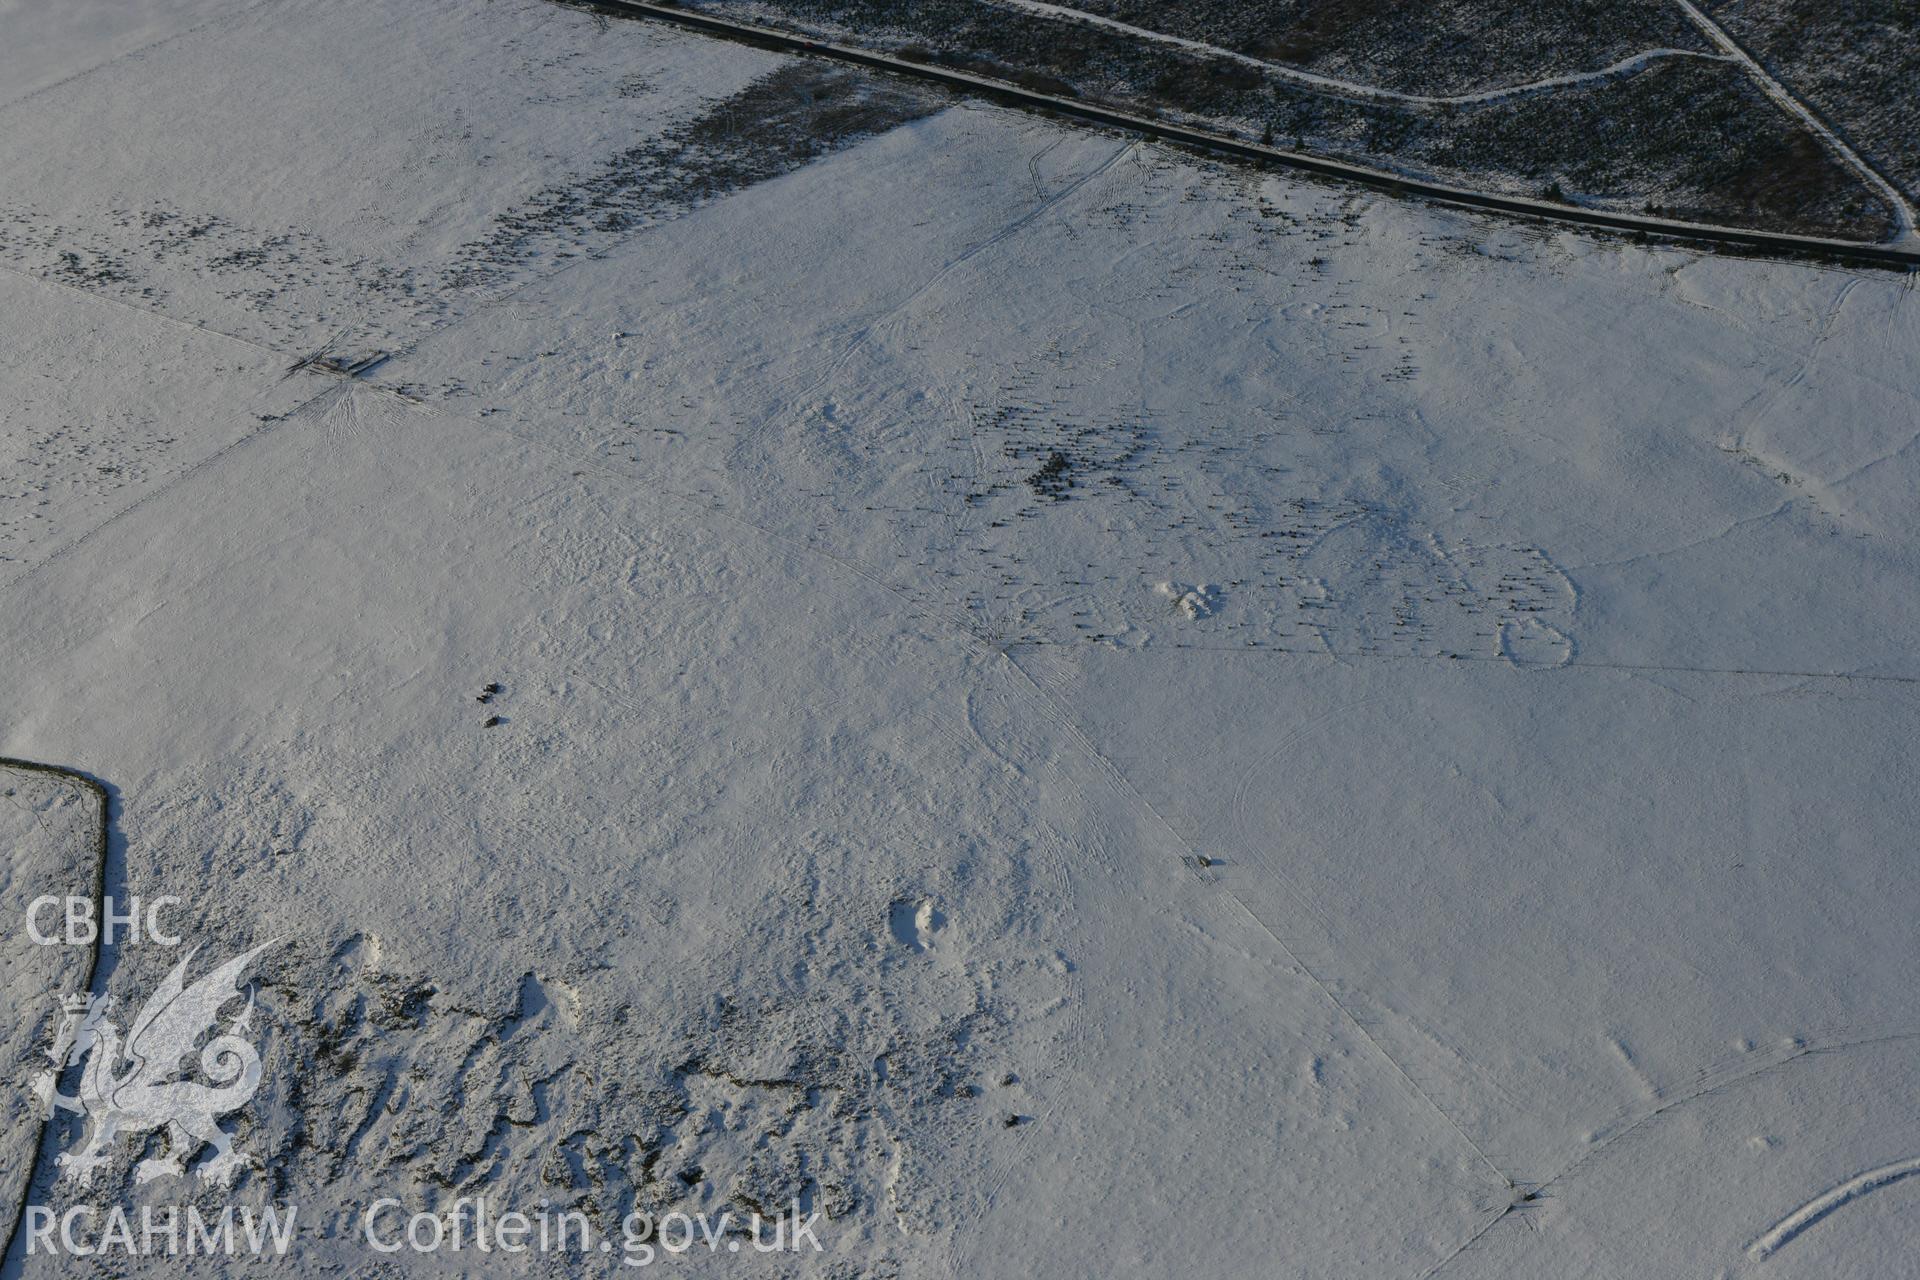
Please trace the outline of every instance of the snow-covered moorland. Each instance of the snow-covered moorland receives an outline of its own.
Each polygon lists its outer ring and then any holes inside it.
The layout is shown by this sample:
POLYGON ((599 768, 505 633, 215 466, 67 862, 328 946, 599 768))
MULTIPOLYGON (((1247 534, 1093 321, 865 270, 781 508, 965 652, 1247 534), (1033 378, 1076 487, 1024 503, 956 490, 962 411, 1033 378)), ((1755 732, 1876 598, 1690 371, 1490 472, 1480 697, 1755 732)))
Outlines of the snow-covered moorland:
POLYGON ((0 9, 0 756, 75 769, 111 789, 106 827, 83 783, 3 764, 6 1182, 22 1206, 6 1276, 243 1274, 254 1262, 117 1248, 109 1215, 297 1206, 291 1274, 577 1275, 631 1270, 622 1221, 732 1217, 663 1265, 719 1276, 1871 1277, 1910 1267, 1920 1193, 1920 977, 1911 750, 1919 720, 1913 278, 1632 245, 1248 171, 890 79, 530 0, 88 3, 0 9), (218 1023, 261 1061, 250 1099, 218 1118, 232 1162, 159 1121, 91 1145, 114 1098, 69 1069, 43 1136, 49 1044, 92 954, 28 938, 37 896, 156 900, 174 936, 101 948, 97 1013, 128 1032, 192 947, 188 979, 266 943, 218 1023), (407 1215, 466 1223, 487 1213, 575 1211, 597 1232, 586 1249, 420 1249, 407 1215), (823 1249, 758 1253, 741 1224, 797 1205, 823 1249))

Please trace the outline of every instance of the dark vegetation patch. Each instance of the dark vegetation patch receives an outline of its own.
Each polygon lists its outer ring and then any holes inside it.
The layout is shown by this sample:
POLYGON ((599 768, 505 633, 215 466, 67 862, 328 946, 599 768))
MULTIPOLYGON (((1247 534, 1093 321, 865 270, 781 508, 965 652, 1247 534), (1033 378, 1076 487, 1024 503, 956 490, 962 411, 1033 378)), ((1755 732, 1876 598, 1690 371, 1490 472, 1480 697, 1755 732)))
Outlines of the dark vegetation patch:
POLYGON ((1028 476, 1026 482, 1036 495, 1064 501, 1073 485, 1072 464, 1067 455, 1058 450, 1051 450, 1046 455, 1040 466, 1028 476))
POLYGON ((1908 0, 1725 0, 1709 7, 1732 35, 1769 66, 1770 71, 1847 139, 1850 144, 1912 198, 1920 199, 1920 5, 1908 0))
POLYGON ((1803 232, 1880 237, 1889 229, 1888 210, 1882 200, 1795 122, 1773 108, 1747 77, 1731 64, 1683 60, 1660 65, 1630 80, 1509 104, 1494 104, 1463 113, 1460 128, 1421 123, 1397 138, 1397 153, 1438 170, 1464 175, 1495 170, 1511 174, 1532 189, 1554 181, 1573 196, 1624 198, 1643 193, 1645 204, 1668 216, 1803 232))
POLYGON ((619 153, 581 179, 541 190, 520 208, 499 218, 488 235, 463 247, 445 276, 448 287, 467 288, 504 283, 537 261, 563 258, 588 250, 597 238, 626 234, 678 211, 797 169, 823 155, 930 113, 945 99, 902 83, 819 62, 794 60, 692 119, 619 153))
MULTIPOLYGON (((1183 49, 1085 22, 1027 13, 974 0, 776 0, 788 26, 1135 111, 1191 120, 1218 131, 1476 189, 1533 197, 1555 184, 1570 202, 1633 211, 1655 208, 1689 219, 1858 239, 1882 239, 1890 225, 1884 201, 1765 97, 1739 67, 1727 62, 1684 57, 1651 63, 1635 73, 1546 92, 1464 105, 1415 105, 1313 88, 1231 58, 1183 49)), ((1183 6, 1144 0, 1105 0, 1101 13, 1243 50, 1256 35, 1314 63, 1314 71, 1427 94, 1597 69, 1648 47, 1701 47, 1676 7, 1650 3, 1610 5, 1584 0, 1475 6, 1461 1, 1429 6, 1386 5, 1379 0, 1183 6), (1444 52, 1452 69, 1420 81, 1413 72, 1444 52), (1387 48, 1400 49, 1410 70, 1397 83, 1388 68, 1387 48), (1350 60, 1378 54, 1377 64, 1335 64, 1334 49, 1350 60), (1248 15, 1285 18, 1266 26, 1248 15)), ((703 8, 764 19, 766 6, 711 0, 703 8)))

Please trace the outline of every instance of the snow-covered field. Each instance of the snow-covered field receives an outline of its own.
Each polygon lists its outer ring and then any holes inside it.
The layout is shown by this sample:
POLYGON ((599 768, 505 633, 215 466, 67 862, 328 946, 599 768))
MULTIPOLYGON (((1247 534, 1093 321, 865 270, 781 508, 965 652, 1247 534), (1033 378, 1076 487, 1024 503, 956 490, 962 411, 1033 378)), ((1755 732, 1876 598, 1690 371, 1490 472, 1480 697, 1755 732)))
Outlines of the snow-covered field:
MULTIPOLYGON (((134 1173, 169 1147, 157 1131, 122 1138, 84 1188, 58 1161, 84 1141, 64 1112, 41 1147, 27 1201, 46 1208, 298 1205, 292 1274, 619 1274, 626 1214, 819 1211, 820 1255, 696 1247, 655 1263, 720 1276, 1880 1277, 1911 1269, 1920 1201, 1920 950, 1912 748, 1920 722, 1915 295, 1909 278, 1640 248, 1264 175, 878 78, 532 1, 87 4, 0 9, 0 754, 82 770, 113 789, 107 894, 174 897, 183 944, 109 947, 99 981, 123 1026, 193 945, 193 973, 252 948, 259 1093, 220 1123, 254 1164, 231 1184, 134 1173), (476 1195, 498 1211, 577 1208, 616 1244, 608 1253, 378 1252, 363 1231, 373 1202, 439 1214, 476 1195)), ((89 884, 98 833, 81 790, 6 769, 6 1179, 17 1185, 38 1137, 31 1083, 80 957, 22 941, 24 902, 89 884)), ((51 1254, 20 1233, 5 1275, 242 1273, 251 1261, 51 1254)))

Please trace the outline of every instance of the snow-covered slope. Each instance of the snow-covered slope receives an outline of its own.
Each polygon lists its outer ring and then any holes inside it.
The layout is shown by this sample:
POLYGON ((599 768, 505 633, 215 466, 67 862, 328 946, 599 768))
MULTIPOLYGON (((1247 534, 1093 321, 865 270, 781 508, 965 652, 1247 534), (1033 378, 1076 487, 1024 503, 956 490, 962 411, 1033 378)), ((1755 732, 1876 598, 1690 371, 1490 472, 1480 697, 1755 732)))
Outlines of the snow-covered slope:
MULTIPOLYGON (((299 1204, 296 1274, 397 1267, 361 1234, 368 1204, 579 1207, 606 1231, 630 1210, 819 1209, 822 1256, 697 1250, 674 1263, 716 1275, 1876 1276, 1900 1270, 1920 1179, 1857 1179, 1919 1156, 1915 813, 1915 301, 1907 280, 1606 243, 1218 168, 1152 146, 531 0, 426 7, 354 0, 324 9, 255 8, 0 107, 7 171, 0 442, 31 482, 0 490, 0 752, 84 769, 118 789, 111 892, 182 895, 209 961, 259 945, 260 1094, 224 1123, 261 1164, 231 1188, 132 1177, 143 1139, 128 1139, 87 1190, 54 1178, 77 1124, 42 1151, 37 1204, 299 1204)), ((404 1255, 407 1272, 580 1274, 621 1257, 404 1255)), ((136 1007, 180 956, 132 945, 112 953, 107 991, 136 1007)), ((123 1261, 24 1254, 7 1274, 87 1274, 123 1261)))

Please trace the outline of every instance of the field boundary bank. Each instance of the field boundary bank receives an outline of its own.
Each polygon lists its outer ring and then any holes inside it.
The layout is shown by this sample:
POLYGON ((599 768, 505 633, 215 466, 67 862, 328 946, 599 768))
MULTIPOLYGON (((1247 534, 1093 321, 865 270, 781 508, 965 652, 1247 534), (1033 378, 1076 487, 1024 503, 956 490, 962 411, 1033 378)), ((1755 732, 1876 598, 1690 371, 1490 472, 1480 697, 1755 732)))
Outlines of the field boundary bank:
MULTIPOLYGON (((0 768, 52 776, 78 785, 95 799, 97 817, 91 889, 96 921, 103 920, 106 874, 111 840, 113 809, 112 795, 104 783, 87 773, 31 760, 0 756, 0 768)), ((7 1274, 35 1185, 38 1181, 55 1119, 51 1112, 42 1118, 33 1158, 29 1161, 0 1258, 0 1275, 7 1274)), ((84 990, 91 993, 99 974, 104 929, 96 930, 85 969, 84 990)))

